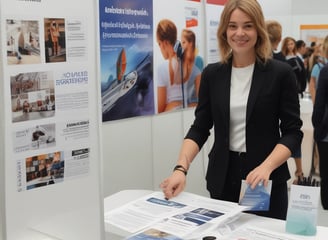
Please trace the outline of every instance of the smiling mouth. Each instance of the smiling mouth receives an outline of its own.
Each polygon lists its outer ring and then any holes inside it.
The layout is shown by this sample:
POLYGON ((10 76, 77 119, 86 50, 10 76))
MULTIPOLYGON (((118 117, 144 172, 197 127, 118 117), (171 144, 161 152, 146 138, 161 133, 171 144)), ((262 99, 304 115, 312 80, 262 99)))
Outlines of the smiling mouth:
POLYGON ((234 39, 234 42, 240 44, 242 44, 248 42, 248 40, 246 39, 234 39))

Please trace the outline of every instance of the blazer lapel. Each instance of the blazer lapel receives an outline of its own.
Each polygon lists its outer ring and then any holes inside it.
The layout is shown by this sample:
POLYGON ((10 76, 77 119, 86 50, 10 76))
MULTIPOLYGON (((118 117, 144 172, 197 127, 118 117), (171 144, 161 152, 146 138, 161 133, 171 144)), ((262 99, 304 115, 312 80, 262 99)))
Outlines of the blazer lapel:
POLYGON ((248 122, 252 112, 258 95, 265 82, 265 78, 268 76, 265 74, 266 70, 266 66, 262 63, 258 61, 256 61, 253 74, 251 86, 250 90, 247 104, 246 119, 246 123, 248 122))
POLYGON ((224 69, 218 73, 219 83, 219 85, 217 89, 219 90, 218 99, 219 97, 218 102, 220 106, 219 109, 221 110, 220 113, 224 121, 223 121, 227 130, 228 126, 229 128, 230 114, 230 96, 231 76, 231 63, 226 65, 227 64, 221 66, 226 69, 224 69))

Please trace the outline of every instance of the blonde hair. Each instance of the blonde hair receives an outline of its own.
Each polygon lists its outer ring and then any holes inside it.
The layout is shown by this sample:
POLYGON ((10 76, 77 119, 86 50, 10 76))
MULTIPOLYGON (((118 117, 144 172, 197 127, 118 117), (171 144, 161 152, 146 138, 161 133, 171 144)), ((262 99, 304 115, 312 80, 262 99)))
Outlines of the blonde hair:
POLYGON ((268 20, 264 23, 266 23, 266 27, 268 34, 269 39, 272 44, 277 44, 281 41, 282 35, 282 27, 280 23, 278 21, 274 20, 268 20))
POLYGON ((289 52, 288 46, 288 42, 291 41, 295 42, 294 43, 294 49, 292 50, 294 55, 296 55, 296 40, 294 38, 290 37, 285 37, 283 40, 281 48, 281 51, 284 56, 287 56, 289 52))
POLYGON ((189 43, 191 43, 191 48, 187 49, 184 49, 183 60, 183 78, 184 80, 189 78, 191 74, 192 70, 192 67, 194 65, 195 58, 196 52, 196 37, 195 33, 191 30, 187 29, 183 29, 182 32, 182 37, 181 41, 183 38, 189 43), (191 66, 191 67, 187 67, 190 66, 191 66))
POLYGON ((323 57, 328 58, 328 34, 324 39, 323 43, 322 44, 322 53, 323 57))
POLYGON ((255 0, 229 0, 225 5, 224 9, 221 15, 219 26, 217 31, 217 35, 220 52, 221 56, 221 61, 226 64, 231 56, 231 48, 228 43, 226 33, 232 12, 237 9, 242 11, 249 16, 255 27, 258 35, 257 41, 255 45, 255 51, 257 58, 264 62, 271 58, 271 44, 267 32, 263 13, 260 4, 255 0))

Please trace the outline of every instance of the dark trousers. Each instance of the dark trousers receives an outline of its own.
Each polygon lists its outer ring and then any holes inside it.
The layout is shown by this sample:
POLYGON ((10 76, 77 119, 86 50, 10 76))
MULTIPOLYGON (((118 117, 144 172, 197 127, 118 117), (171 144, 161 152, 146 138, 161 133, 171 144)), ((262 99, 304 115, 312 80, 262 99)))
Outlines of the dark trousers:
POLYGON ((326 142, 318 141, 317 144, 319 156, 319 166, 321 182, 320 184, 321 188, 321 199, 322 205, 325 210, 328 210, 328 142, 326 142))
MULTIPOLYGON (((246 178, 247 175, 250 170, 245 168, 245 161, 247 161, 247 153, 240 153, 230 152, 229 166, 224 188, 222 195, 218 198, 217 196, 211 196, 211 197, 226 201, 237 202, 239 201, 239 198, 241 186, 241 180, 246 178)), ((284 220, 286 219, 288 204, 288 193, 287 182, 276 184, 273 180, 270 201, 270 206, 268 211, 248 211, 246 212, 262 216, 280 219, 284 220)))

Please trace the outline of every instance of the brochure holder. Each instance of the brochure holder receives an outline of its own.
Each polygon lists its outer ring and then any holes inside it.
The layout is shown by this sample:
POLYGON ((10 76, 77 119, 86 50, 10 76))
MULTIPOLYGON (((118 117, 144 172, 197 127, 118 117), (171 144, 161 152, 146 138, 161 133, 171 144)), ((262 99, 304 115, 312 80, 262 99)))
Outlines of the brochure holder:
POLYGON ((320 194, 320 187, 316 186, 309 186, 291 184, 290 198, 287 215, 286 224, 286 232, 300 235, 311 236, 316 235, 317 229, 317 221, 318 209, 320 194))

